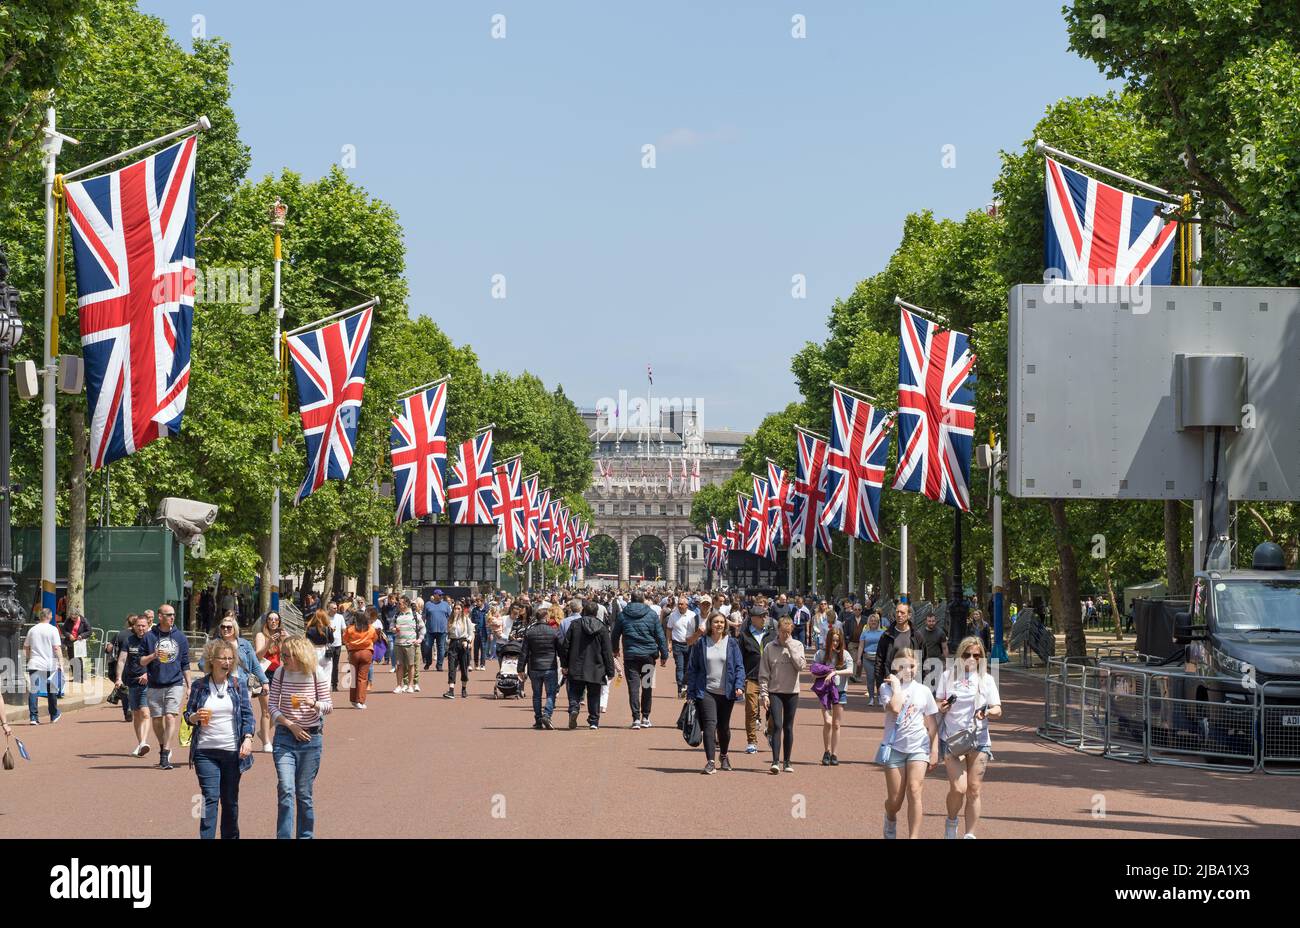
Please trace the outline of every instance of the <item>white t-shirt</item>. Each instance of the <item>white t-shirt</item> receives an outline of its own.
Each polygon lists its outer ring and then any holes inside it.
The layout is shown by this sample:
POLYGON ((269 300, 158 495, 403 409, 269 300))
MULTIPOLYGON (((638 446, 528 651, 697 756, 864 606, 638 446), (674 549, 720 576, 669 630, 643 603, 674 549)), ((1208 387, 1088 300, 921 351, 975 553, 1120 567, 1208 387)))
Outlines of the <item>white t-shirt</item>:
POLYGON ((728 616, 731 614, 732 608, 729 603, 725 603, 718 606, 716 610, 728 616))
MULTIPOLYGON (((938 708, 931 690, 920 682, 914 680, 899 687, 903 697, 902 711, 897 715, 886 709, 882 744, 905 754, 929 753, 929 736, 924 723, 925 718, 937 714, 938 708)), ((893 694, 891 684, 885 683, 880 687, 880 697, 882 704, 887 704, 893 694)))
POLYGON ((342 634, 346 627, 346 620, 342 615, 336 613, 331 619, 331 627, 333 635, 331 643, 333 647, 342 647, 342 634))
POLYGON ((61 639, 58 631, 51 622, 36 624, 28 633, 25 645, 30 647, 30 657, 26 663, 27 670, 52 671, 58 668, 58 657, 61 646, 61 639))
POLYGON ((234 711, 234 695, 230 690, 231 684, 229 679, 223 688, 209 680, 209 696, 203 707, 211 711, 211 718, 207 724, 199 726, 197 748, 219 750, 237 750, 234 711))
POLYGON ((673 642, 684 644, 689 636, 695 631, 699 620, 698 614, 689 609, 683 614, 674 610, 668 617, 673 642))
MULTIPOLYGON (((1000 704, 1000 697, 996 683, 991 675, 985 674, 981 677, 961 671, 954 682, 954 670, 945 671, 939 683, 935 697, 937 702, 945 701, 951 693, 958 697, 953 705, 944 716, 941 731, 941 738, 946 741, 950 736, 970 727, 976 709, 1000 704)), ((977 742, 978 746, 987 746, 991 744, 987 717, 978 727, 977 742)))
MULTIPOLYGON (((852 653, 846 648, 844 652, 844 668, 831 674, 834 679, 834 684, 840 693, 844 693, 847 680, 854 672, 854 663, 852 653)), ((824 649, 818 649, 814 658, 814 663, 830 663, 826 660, 824 649)))

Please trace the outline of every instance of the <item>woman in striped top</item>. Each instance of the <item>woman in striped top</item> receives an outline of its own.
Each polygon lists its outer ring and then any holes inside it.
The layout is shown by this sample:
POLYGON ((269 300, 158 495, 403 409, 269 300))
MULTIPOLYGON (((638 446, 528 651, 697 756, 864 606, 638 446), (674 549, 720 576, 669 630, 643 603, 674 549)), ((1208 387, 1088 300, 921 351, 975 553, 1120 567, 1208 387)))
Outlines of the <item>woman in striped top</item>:
POLYGON ((274 740, 274 757, 278 781, 277 838, 314 838, 313 784, 319 767, 322 750, 323 717, 332 710, 329 674, 320 668, 314 647, 305 636, 282 639, 280 650, 282 667, 271 679, 269 703, 276 732, 274 740))

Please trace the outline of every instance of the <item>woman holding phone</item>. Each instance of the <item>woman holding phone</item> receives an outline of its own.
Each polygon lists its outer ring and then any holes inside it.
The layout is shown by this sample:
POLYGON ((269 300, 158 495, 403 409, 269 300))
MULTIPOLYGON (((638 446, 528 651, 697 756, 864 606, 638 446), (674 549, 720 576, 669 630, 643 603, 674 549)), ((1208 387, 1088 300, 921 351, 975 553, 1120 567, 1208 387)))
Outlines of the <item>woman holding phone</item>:
POLYGON ((237 648, 227 639, 214 639, 207 644, 202 658, 209 671, 191 686, 185 718, 194 729, 190 747, 190 764, 196 771, 203 799, 199 830, 200 839, 216 838, 218 811, 222 839, 239 839, 238 816, 238 797, 241 775, 252 766, 254 720, 248 692, 243 682, 233 671, 239 659, 237 648))
POLYGON ((847 699, 846 685, 854 670, 854 660, 846 645, 843 628, 832 626, 826 635, 824 647, 815 654, 814 663, 828 665, 833 671, 826 675, 832 677, 835 693, 833 698, 827 695, 827 703, 822 707, 824 752, 821 763, 825 766, 838 766, 837 750, 845 703, 847 699))
POLYGON ((776 641, 764 648, 759 663, 760 698, 764 709, 768 713, 771 732, 772 762, 769 773, 794 773, 791 758, 794 730, 794 720, 800 688, 800 673, 808 667, 802 643, 793 637, 793 618, 787 615, 778 620, 776 641), (780 764, 784 755, 784 765, 780 764))
POLYGON ((946 802, 945 838, 958 838, 959 816, 965 808, 965 838, 972 838, 981 813, 981 790, 988 763, 992 758, 989 720, 1001 717, 1000 695, 995 680, 987 672, 986 654, 980 637, 971 636, 962 640, 958 649, 958 663, 943 674, 936 693, 942 718, 939 756, 945 765, 950 787, 946 802), (959 733, 974 731, 974 748, 961 757, 954 756, 947 742, 959 733))
POLYGON ((710 776, 716 771, 715 754, 721 770, 732 771, 728 756, 730 741, 730 717, 736 701, 744 699, 745 677, 743 658, 738 640, 729 634, 727 617, 721 612, 713 612, 708 619, 708 634, 697 639, 689 650, 685 675, 687 696, 695 701, 703 733, 703 742, 707 763, 702 773, 710 776))
POLYGON ((885 768, 887 790, 883 836, 887 839, 896 839, 897 815, 906 800, 908 807, 909 838, 918 838, 922 821, 922 784, 927 771, 938 764, 937 723, 938 708, 931 690, 916 679, 917 655, 911 648, 902 648, 895 653, 889 674, 879 690, 885 707, 883 741, 877 753, 876 762, 885 768))
MULTIPOLYGON (((254 638, 254 649, 264 676, 268 680, 280 666, 280 642, 284 636, 280 615, 274 611, 268 611, 264 616, 254 638)), ((259 709, 258 734, 263 743, 263 751, 270 754, 273 750, 266 690, 264 688, 259 696, 259 709)))

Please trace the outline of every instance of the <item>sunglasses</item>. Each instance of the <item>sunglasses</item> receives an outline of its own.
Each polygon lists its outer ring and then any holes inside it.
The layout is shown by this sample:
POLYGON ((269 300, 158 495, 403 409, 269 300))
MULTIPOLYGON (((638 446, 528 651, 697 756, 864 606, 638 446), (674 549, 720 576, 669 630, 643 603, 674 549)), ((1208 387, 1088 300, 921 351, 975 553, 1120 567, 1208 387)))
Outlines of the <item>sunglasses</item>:
POLYGON ((963 659, 968 659, 973 658, 978 659, 983 657, 982 652, 967 652, 962 655, 963 659))
POLYGON ((220 630, 225 631, 233 631, 236 627, 232 625, 220 625, 220 630))

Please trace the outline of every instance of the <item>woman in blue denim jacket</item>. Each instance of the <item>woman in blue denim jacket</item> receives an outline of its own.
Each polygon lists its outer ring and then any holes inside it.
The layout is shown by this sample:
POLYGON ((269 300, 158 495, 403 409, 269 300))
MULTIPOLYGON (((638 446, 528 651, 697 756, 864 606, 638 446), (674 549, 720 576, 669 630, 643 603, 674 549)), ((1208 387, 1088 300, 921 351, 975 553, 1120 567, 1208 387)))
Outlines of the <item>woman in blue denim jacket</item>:
POLYGON ((221 838, 226 839, 238 838, 238 795, 240 778, 253 764, 252 752, 255 724, 248 691, 240 677, 231 673, 239 654, 237 647, 230 641, 219 639, 208 642, 202 661, 210 670, 191 687, 185 718, 194 729, 190 747, 190 764, 195 768, 203 798, 203 807, 200 822, 200 838, 208 839, 216 836, 218 808, 221 814, 221 838))

